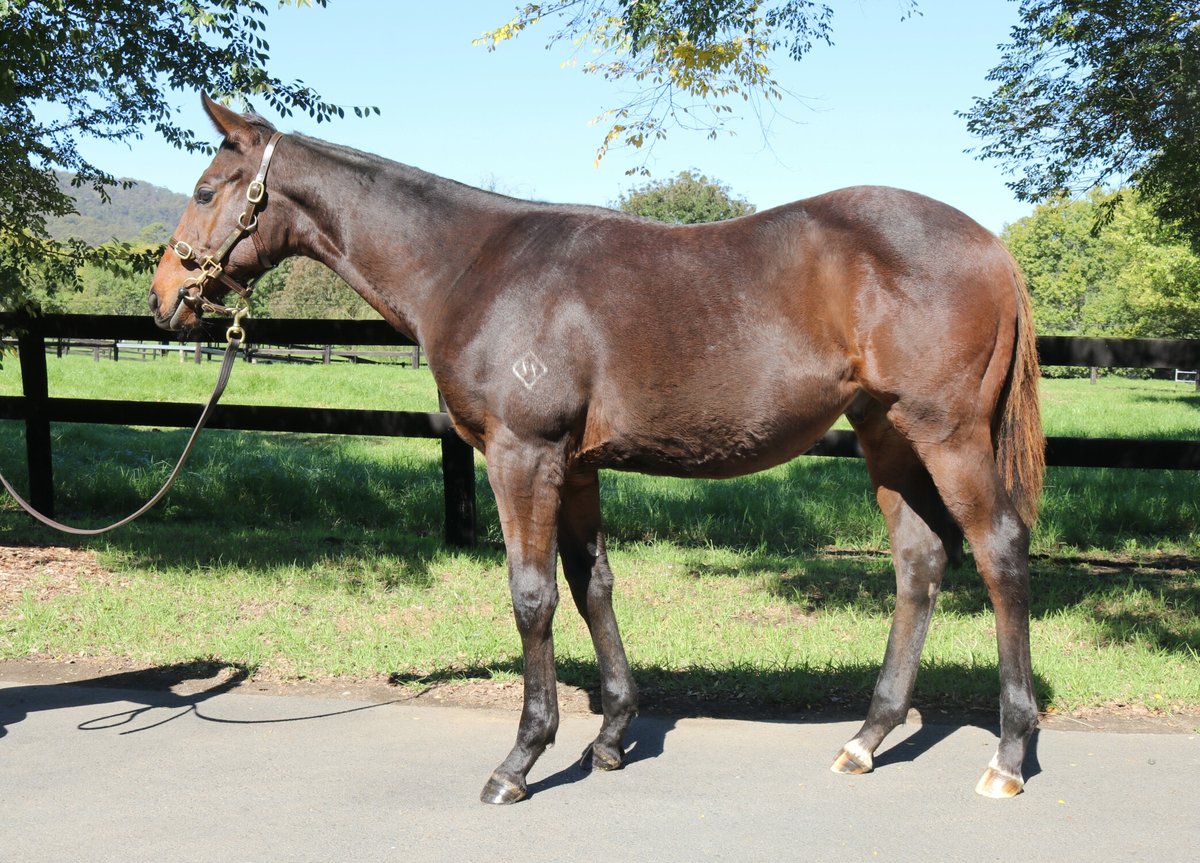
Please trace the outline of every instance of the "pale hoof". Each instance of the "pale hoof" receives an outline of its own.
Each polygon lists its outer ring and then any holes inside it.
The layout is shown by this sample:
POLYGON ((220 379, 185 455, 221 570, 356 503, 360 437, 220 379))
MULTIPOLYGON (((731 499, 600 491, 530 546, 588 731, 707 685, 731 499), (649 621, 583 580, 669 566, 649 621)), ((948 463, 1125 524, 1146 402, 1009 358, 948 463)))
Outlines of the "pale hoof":
POLYGON ((873 760, 869 754, 861 751, 852 753, 847 746, 841 751, 831 766, 831 772, 846 775, 863 775, 873 771, 873 760))
POLYGON ((516 803, 527 797, 527 787, 523 784, 517 784, 493 774, 485 786, 481 794, 481 801, 488 804, 505 805, 516 803))
POLYGON ((1015 777, 1002 772, 995 768, 989 767, 981 778, 975 789, 977 794, 991 799, 1004 799, 1014 797, 1022 792, 1024 784, 1023 780, 1020 776, 1015 777))

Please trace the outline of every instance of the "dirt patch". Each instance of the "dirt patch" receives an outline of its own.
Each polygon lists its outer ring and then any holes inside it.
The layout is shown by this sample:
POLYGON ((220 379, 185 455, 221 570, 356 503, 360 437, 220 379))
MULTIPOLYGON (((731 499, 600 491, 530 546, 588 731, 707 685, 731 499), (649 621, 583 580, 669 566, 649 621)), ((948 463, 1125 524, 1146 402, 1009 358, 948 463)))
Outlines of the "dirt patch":
POLYGON ((43 600, 64 594, 78 593, 84 581, 108 583, 112 576, 97 563, 95 554, 92 550, 54 546, 0 546, 0 613, 18 601, 24 592, 31 588, 35 589, 37 599, 43 600))

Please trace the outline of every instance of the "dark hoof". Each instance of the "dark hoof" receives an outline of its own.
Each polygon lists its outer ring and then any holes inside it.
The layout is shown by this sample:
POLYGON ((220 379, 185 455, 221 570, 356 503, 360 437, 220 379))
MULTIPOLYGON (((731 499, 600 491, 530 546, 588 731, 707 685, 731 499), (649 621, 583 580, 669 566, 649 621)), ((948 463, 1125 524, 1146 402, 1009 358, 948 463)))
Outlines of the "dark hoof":
POLYGON ((621 769, 624 764, 622 753, 607 752, 597 748, 595 744, 590 744, 583 752, 579 764, 580 768, 585 771, 597 770, 604 771, 612 771, 621 769))
POLYGON ((493 774, 485 786, 481 794, 481 801, 488 804, 503 805, 517 803, 527 797, 527 788, 523 783, 519 784, 514 783, 493 774))

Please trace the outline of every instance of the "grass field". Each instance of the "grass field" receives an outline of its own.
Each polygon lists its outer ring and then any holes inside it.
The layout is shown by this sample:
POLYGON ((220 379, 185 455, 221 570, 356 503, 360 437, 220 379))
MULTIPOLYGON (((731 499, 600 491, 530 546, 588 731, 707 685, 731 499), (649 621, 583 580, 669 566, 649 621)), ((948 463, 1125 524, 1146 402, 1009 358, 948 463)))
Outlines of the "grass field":
MULTIPOLYGON (((88 543, 113 576, 39 602, 37 583, 0 615, 0 657, 124 656, 155 665, 210 657, 285 677, 394 675, 400 680, 514 676, 520 669, 519 647, 510 611, 493 502, 477 458, 483 543, 477 551, 450 551, 441 546, 441 488, 436 441, 208 431, 184 476, 159 509, 129 528, 88 543)), ((616 604, 636 676, 649 694, 797 705, 865 702, 877 673, 889 623, 893 586, 884 528, 858 460, 807 458, 746 479, 713 483, 606 473, 604 505, 617 584, 616 604)), ((1167 709, 1200 706, 1200 477, 1186 472, 1051 469, 1034 544, 1034 656, 1042 705, 1063 710, 1118 704, 1167 709)), ((54 428, 59 515, 91 524, 126 513, 158 487, 187 432, 60 424, 54 428)), ((1200 396, 1186 384, 1105 378, 1094 388, 1085 381, 1043 381, 1044 416, 1050 435, 1200 439, 1200 396)), ((994 705, 997 687, 991 615, 981 583, 969 565, 948 575, 918 684, 918 702, 940 705, 994 705)), ((428 372, 377 366, 288 367, 238 364, 226 397, 227 402, 429 410, 437 403, 428 372)), ((52 395, 202 401, 215 378, 216 364, 104 362, 71 358, 50 361, 52 395)), ((597 676, 586 632, 566 600, 555 621, 561 680, 590 687, 597 676)), ((7 502, 0 505, 0 542, 63 544, 63 539, 35 526, 7 502)), ((23 481, 23 445, 19 423, 0 423, 0 472, 23 481)), ((19 392, 18 363, 7 360, 0 374, 0 395, 19 392)))

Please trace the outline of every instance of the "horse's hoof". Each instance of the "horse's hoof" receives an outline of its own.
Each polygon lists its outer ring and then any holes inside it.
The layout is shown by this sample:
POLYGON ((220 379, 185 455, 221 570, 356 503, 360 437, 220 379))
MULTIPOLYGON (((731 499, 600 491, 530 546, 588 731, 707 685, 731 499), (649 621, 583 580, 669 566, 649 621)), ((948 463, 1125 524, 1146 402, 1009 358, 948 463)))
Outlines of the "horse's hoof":
POLYGON ((862 751, 851 752, 849 745, 839 753, 831 767, 832 772, 845 775, 863 775, 873 771, 873 761, 869 753, 862 751))
POLYGON ((989 767, 981 778, 975 789, 977 794, 986 797, 996 799, 1004 799, 1014 797, 1022 792, 1024 784, 1022 777, 1009 775, 993 767, 989 767))
POLYGON ((594 744, 589 744, 583 752, 579 764, 580 768, 585 771, 589 771, 593 769, 601 771, 612 771, 621 769, 624 763, 621 753, 613 754, 597 748, 594 744))
POLYGON ((519 784, 514 783, 493 774, 489 779, 481 794, 481 801, 488 804, 505 805, 516 803, 527 797, 527 788, 523 783, 519 784))

